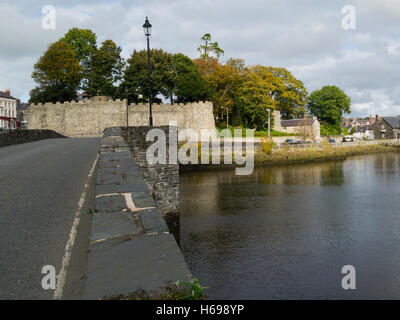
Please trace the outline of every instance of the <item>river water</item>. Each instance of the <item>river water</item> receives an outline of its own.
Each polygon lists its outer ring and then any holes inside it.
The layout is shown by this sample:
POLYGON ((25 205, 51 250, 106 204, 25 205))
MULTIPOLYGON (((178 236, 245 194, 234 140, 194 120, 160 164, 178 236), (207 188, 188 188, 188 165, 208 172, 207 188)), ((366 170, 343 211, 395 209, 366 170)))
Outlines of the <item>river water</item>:
POLYGON ((220 170, 185 173, 181 175, 181 247, 192 272, 207 289, 207 294, 214 299, 400 299, 400 153, 361 156, 340 161, 257 168, 252 176, 236 176, 234 170, 220 170), (356 290, 344 290, 341 285, 343 277, 342 268, 346 265, 353 265, 356 271, 356 290))

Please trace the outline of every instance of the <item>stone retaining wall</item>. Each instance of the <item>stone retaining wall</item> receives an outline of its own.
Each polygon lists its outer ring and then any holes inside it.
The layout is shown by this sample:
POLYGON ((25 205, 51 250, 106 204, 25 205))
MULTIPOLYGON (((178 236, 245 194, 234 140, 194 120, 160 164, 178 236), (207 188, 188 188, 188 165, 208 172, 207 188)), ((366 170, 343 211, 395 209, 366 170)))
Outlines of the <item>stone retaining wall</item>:
MULTIPOLYGON (((142 170, 145 179, 156 202, 157 206, 161 211, 165 215, 169 213, 179 211, 179 167, 178 163, 172 164, 149 164, 146 158, 147 150, 154 142, 146 141, 146 134, 155 127, 142 126, 144 127, 137 127, 121 128, 122 136, 130 149, 132 155, 142 170)), ((170 127, 166 126, 156 128, 164 131, 166 139, 165 144, 166 148, 167 162, 169 162, 169 131, 170 127)))
MULTIPOLYGON (((169 162, 169 152, 170 132, 176 132, 176 127, 163 126, 159 127, 139 126, 141 127, 121 127, 122 136, 127 144, 134 159, 141 169, 144 179, 150 190, 151 194, 162 214, 170 230, 178 242, 180 241, 179 190, 179 164, 149 164, 146 158, 148 148, 155 142, 146 141, 146 137, 149 131, 155 128, 161 130, 165 133, 166 161, 169 162)), ((177 136, 175 140, 177 145, 177 136)))

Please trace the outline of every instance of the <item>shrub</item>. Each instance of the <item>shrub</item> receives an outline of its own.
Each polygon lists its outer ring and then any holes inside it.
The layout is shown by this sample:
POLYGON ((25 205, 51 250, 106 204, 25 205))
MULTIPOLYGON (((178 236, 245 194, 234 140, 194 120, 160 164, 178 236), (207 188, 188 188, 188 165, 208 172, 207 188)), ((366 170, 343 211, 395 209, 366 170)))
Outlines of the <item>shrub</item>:
POLYGON ((341 129, 339 126, 330 124, 322 124, 321 127, 321 136, 332 136, 341 135, 341 129))
POLYGON ((274 148, 274 143, 272 139, 264 138, 265 137, 261 138, 262 152, 266 154, 272 154, 273 146, 274 148))
POLYGON ((149 292, 142 289, 136 291, 127 295, 121 295, 109 297, 105 297, 100 300, 207 300, 207 296, 204 294, 204 290, 207 287, 202 287, 198 279, 195 278, 189 282, 181 282, 179 281, 171 285, 170 284, 163 288, 158 291, 153 291, 149 292))

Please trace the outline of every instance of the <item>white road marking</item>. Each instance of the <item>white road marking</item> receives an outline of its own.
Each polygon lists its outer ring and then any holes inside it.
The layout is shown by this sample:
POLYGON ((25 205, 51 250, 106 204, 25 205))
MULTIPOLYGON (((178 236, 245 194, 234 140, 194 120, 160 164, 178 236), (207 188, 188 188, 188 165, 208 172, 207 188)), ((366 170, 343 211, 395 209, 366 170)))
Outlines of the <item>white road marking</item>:
POLYGON ((103 242, 108 240, 104 238, 105 239, 101 239, 90 242, 89 245, 90 245, 103 242))
POLYGON ((156 208, 155 207, 137 208, 134 203, 131 193, 123 193, 123 195, 125 199, 127 207, 129 212, 137 212, 152 209, 156 208))
POLYGON ((137 208, 134 202, 132 197, 132 193, 113 193, 109 194, 104 194, 95 196, 96 199, 104 197, 118 196, 122 196, 126 199, 125 200, 127 207, 127 209, 123 209, 122 212, 136 212, 148 210, 157 208, 155 207, 149 207, 141 208, 137 208))
POLYGON ((134 212, 136 209, 136 207, 133 201, 131 193, 124 193, 123 195, 125 199, 127 207, 129 211, 134 212))
POLYGON ((69 239, 66 244, 65 252, 64 256, 62 260, 61 270, 57 276, 57 287, 53 296, 53 299, 61 299, 63 292, 65 284, 67 274, 67 270, 70 262, 72 251, 74 245, 78 227, 80 222, 80 217, 82 208, 85 202, 87 190, 88 189, 90 180, 93 175, 99 157, 98 155, 90 171, 87 179, 85 184, 83 192, 78 203, 78 209, 75 214, 74 219, 71 230, 69 235, 69 239))
POLYGON ((97 198, 95 199, 103 197, 116 196, 122 196, 122 194, 120 193, 111 193, 113 194, 108 194, 98 195, 94 198, 97 198))

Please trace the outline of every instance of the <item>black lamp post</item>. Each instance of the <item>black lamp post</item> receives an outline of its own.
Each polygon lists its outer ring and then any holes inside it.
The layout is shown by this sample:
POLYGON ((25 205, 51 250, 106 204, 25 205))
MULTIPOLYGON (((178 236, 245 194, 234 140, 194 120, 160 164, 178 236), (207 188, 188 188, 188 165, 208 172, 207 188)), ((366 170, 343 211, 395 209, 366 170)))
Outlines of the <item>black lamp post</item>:
POLYGON ((152 93, 151 76, 150 55, 150 39, 152 26, 149 21, 147 16, 143 27, 145 35, 147 38, 147 45, 148 65, 148 72, 149 92, 149 126, 153 126, 152 104, 152 93))

